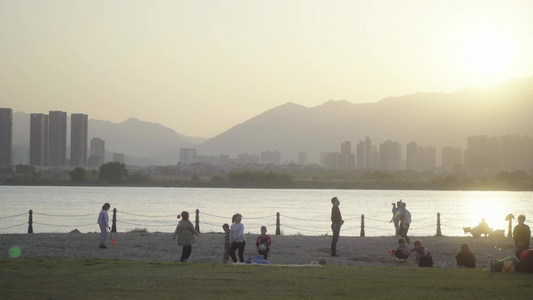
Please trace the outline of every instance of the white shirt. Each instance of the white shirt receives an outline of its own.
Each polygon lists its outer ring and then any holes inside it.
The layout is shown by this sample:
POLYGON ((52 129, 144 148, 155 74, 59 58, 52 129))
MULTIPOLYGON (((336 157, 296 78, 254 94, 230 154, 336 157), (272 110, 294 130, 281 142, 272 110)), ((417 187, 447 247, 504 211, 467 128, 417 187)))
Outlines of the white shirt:
POLYGON ((245 241, 244 232, 244 225, 241 223, 234 223, 236 224, 232 224, 230 230, 230 242, 241 242, 245 241))

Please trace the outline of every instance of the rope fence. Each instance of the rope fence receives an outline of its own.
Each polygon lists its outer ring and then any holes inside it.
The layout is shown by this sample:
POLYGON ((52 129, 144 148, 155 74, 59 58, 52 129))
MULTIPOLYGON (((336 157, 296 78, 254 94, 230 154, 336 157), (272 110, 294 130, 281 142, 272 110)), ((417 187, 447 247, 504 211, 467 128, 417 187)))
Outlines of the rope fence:
MULTIPOLYGON (((282 235, 282 228, 293 230, 300 234, 326 235, 330 233, 329 227, 330 221, 326 218, 319 220, 286 215, 281 216, 279 212, 274 215, 268 215, 253 217, 247 217, 247 227, 252 223, 252 228, 262 226, 275 227, 275 235, 282 235), (261 219, 261 223, 256 222, 261 219)), ((23 218, 28 215, 28 221, 10 226, 0 227, 0 231, 19 227, 28 226, 27 233, 32 234, 35 227, 74 228, 94 227, 96 223, 86 223, 88 217, 95 217, 95 214, 52 214, 35 212, 31 210, 27 213, 4 216, 0 216, 0 220, 19 218, 23 218), (55 218, 56 223, 58 218, 68 218, 70 224, 55 224, 46 222, 45 218, 55 218), (84 220, 76 224, 72 224, 75 218, 84 220), (39 223, 33 220, 34 216, 39 217, 39 223)), ((153 228, 167 228, 172 231, 176 225, 175 215, 149 215, 115 210, 113 209, 111 232, 117 232, 117 227, 123 227, 134 226, 140 229, 153 228), (135 217, 133 220, 119 216, 135 217)), ((424 216, 412 220, 415 226, 411 226, 410 231, 418 229, 436 228, 436 236, 442 236, 442 226, 451 231, 469 233, 464 227, 448 224, 460 224, 461 220, 446 216, 447 224, 441 224, 441 214, 437 212, 435 224, 427 224, 427 220, 435 219, 435 215, 424 216)), ((394 229, 393 225, 389 220, 369 218, 362 214, 360 220, 360 226, 343 226, 342 231, 348 235, 357 235, 355 231, 359 230, 359 236, 364 237, 366 228, 374 231, 392 233, 394 229)), ((222 223, 228 223, 229 217, 202 212, 197 209, 195 218, 190 220, 195 223, 196 230, 200 232, 200 226, 206 226, 211 228, 221 228, 222 223), (199 220, 202 215, 202 221, 199 220)), ((359 218, 355 217, 344 219, 345 223, 353 224, 359 222, 359 218)), ((512 234, 509 229, 507 236, 512 238, 512 234)), ((511 228, 512 220, 509 220, 509 228, 511 228)))

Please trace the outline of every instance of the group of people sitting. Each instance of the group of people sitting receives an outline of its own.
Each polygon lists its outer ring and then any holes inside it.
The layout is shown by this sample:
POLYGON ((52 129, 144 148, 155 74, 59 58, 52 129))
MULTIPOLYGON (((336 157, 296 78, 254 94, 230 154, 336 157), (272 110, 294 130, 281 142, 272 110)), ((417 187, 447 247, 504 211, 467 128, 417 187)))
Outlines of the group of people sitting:
MULTIPOLYGON (((433 267, 433 260, 430 252, 428 248, 422 245, 422 243, 418 240, 414 242, 414 247, 411 249, 407 246, 404 239, 400 237, 397 248, 389 252, 396 257, 397 257, 398 261, 403 262, 407 260, 408 258, 413 257, 418 261, 419 267, 433 267)), ((455 256, 457 263, 457 267, 466 268, 475 268, 476 264, 476 260, 475 256, 467 243, 462 243, 460 252, 455 256)))
MULTIPOLYGON (((433 267, 433 262, 431 254, 427 247, 423 246, 421 242, 417 240, 414 243, 414 247, 411 249, 407 246, 405 240, 401 237, 398 242, 398 247, 390 252, 393 255, 401 262, 405 262, 409 257, 414 257, 418 262, 420 267, 433 267)), ((475 261, 474 264, 475 267, 475 261)))
MULTIPOLYGON (((409 249, 404 239, 400 238, 398 242, 398 247, 390 252, 393 255, 400 261, 405 261, 410 257, 415 257, 419 262, 419 266, 423 267, 426 266, 430 267, 433 266, 431 255, 428 249, 422 245, 420 241, 415 241, 413 249, 409 249)), ((525 256, 529 249, 531 236, 531 232, 529 226, 525 224, 526 217, 523 215, 518 216, 518 224, 513 231, 513 237, 516 248, 515 257, 521 259, 525 256)), ((476 258, 468 243, 463 242, 460 250, 456 256, 456 265, 460 268, 476 268, 476 258)), ((483 219, 481 226, 486 224, 483 219)))

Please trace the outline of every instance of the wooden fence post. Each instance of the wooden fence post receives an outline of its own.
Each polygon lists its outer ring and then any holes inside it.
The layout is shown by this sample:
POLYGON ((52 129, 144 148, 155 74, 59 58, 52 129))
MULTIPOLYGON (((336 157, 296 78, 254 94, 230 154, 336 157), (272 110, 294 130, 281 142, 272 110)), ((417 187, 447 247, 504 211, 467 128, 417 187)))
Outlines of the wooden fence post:
POLYGON ((117 210, 115 207, 113 210, 112 225, 111 233, 112 231, 112 233, 116 233, 117 232, 116 229, 116 216, 117 210))
POLYGON ((440 213, 437 213, 437 229, 436 236, 438 236, 438 237, 442 236, 441 231, 440 215, 440 213))
POLYGON ((33 233, 33 225, 32 227, 33 221, 32 216, 33 212, 30 208, 29 213, 28 229, 27 233, 33 233))
POLYGON ((362 214, 361 217, 361 224, 360 237, 365 237, 364 222, 364 214, 362 214))
POLYGON ((195 227, 195 228, 198 233, 200 233, 200 229, 199 224, 200 223, 199 218, 199 209, 197 209, 196 212, 195 227))
POLYGON ((279 235, 281 234, 280 231, 280 214, 278 211, 276 214, 276 228, 275 235, 279 235))

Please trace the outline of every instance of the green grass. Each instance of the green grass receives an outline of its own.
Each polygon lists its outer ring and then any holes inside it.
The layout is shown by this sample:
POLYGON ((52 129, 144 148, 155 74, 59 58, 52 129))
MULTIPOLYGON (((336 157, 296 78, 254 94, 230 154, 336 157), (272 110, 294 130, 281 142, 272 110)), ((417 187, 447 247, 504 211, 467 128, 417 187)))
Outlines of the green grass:
POLYGON ((456 269, 389 267, 348 267, 336 266, 310 267, 265 266, 261 265, 247 266, 227 264, 183 263, 155 263, 132 261, 92 259, 78 260, 12 259, 14 260, 0 260, 0 299, 94 299, 98 298, 147 299, 326 299, 483 299, 530 299, 533 292, 533 275, 518 273, 489 273, 481 269, 456 269))

